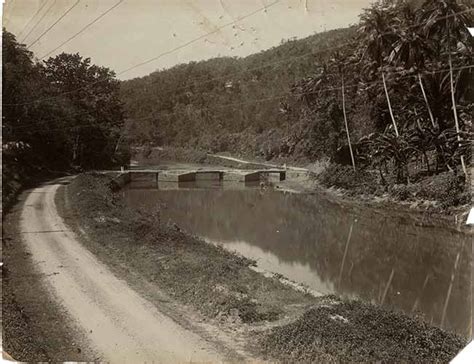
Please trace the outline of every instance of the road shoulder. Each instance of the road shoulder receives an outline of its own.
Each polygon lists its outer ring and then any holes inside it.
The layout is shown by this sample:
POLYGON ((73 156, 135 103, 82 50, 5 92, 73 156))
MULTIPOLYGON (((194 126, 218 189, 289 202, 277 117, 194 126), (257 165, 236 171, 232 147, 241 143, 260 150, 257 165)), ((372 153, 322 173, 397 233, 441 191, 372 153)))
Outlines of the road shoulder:
POLYGON ((20 219, 25 200, 32 191, 28 190, 19 195, 18 201, 7 214, 3 215, 3 235, 2 239, 3 249, 2 296, 3 336, 3 350, 18 361, 83 361, 96 359, 96 354, 86 346, 77 327, 75 327, 65 310, 56 301, 44 282, 44 275, 40 273, 25 245, 21 237, 20 224, 20 219))

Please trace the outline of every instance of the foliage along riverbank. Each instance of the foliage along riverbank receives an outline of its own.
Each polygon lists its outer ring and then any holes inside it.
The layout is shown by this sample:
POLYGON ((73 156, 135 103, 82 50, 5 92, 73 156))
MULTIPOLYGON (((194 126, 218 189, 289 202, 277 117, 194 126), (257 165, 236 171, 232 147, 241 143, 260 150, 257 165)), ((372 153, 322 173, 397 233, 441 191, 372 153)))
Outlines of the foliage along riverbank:
MULTIPOLYGON (((465 345, 464 339, 429 325, 418 319, 355 301, 344 302, 333 296, 315 298, 282 285, 277 278, 266 278, 250 269, 252 262, 209 244, 180 230, 176 224, 160 221, 158 205, 156 211, 144 211, 132 210, 124 206, 118 187, 109 176, 84 174, 74 179, 57 198, 57 202, 68 222, 83 238, 84 244, 128 281, 134 276, 148 288, 155 287, 165 293, 169 300, 190 306, 206 319, 222 327, 232 326, 239 332, 244 332, 248 348, 253 354, 275 360, 292 361, 324 360, 332 362, 347 361, 374 361, 395 358, 417 362, 447 362, 465 345)), ((148 298, 159 307, 164 304, 152 296, 148 298)))
MULTIPOLYGON (((309 172, 309 177, 305 179, 289 180, 278 183, 278 187, 306 193, 324 194, 329 199, 342 204, 366 206, 409 214, 414 223, 424 226, 438 226, 467 232, 471 231, 464 223, 470 208, 470 194, 451 172, 442 174, 405 185, 395 185, 390 188, 385 188, 377 184, 373 177, 362 177, 350 167, 332 164, 325 160, 315 163, 298 161, 288 158, 281 158, 269 163, 274 163, 282 168, 286 165, 306 168, 309 172)), ((257 157, 247 156, 238 156, 249 163, 243 163, 229 159, 220 158, 205 152, 176 147, 146 148, 132 148, 132 159, 140 165, 145 166, 165 165, 168 163, 202 164, 241 169, 257 169, 266 168, 265 161, 257 157)))

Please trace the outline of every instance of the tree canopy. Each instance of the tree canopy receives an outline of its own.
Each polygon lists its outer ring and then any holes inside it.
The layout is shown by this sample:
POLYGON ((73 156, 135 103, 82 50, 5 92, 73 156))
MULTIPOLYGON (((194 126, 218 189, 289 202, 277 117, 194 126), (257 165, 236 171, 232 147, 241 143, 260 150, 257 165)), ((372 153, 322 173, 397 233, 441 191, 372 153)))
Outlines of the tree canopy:
POLYGON ((314 160, 327 156, 341 163, 347 162, 348 129, 360 168, 373 167, 385 171, 391 168, 399 183, 409 181, 407 166, 412 160, 423 158, 429 171, 458 170, 461 160, 470 160, 470 151, 473 99, 472 74, 473 44, 467 28, 473 21, 471 7, 460 0, 391 1, 381 0, 364 10, 357 26, 314 35, 305 39, 288 41, 275 48, 244 58, 221 58, 178 66, 122 83, 121 92, 134 143, 170 144, 216 151, 228 151, 263 155, 267 158, 289 156, 314 160), (343 106, 345 106, 347 125, 344 121, 343 106), (344 94, 340 93, 344 80, 344 94))
POLYGON ((24 45, 17 42, 14 35, 3 29, 3 36, 3 118, 2 122, 3 140, 3 165, 4 188, 8 188, 13 180, 20 184, 23 177, 41 174, 47 171, 65 171, 74 167, 83 169, 105 167, 117 162, 126 155, 118 153, 117 143, 124 140, 121 136, 124 122, 122 103, 119 98, 119 83, 110 69, 91 64, 91 60, 76 54, 62 53, 43 62, 36 61, 33 55, 24 45))

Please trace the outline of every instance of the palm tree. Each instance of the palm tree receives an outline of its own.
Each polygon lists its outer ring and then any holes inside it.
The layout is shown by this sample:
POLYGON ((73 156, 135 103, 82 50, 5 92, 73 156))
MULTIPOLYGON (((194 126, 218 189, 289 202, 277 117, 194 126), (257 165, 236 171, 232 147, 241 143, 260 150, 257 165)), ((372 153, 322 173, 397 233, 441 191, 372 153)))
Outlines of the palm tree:
MULTIPOLYGON (((457 110, 456 99, 456 88, 454 79, 452 59, 453 53, 453 46, 456 50, 460 44, 464 49, 472 50, 469 42, 470 36, 466 28, 472 23, 472 14, 466 5, 455 0, 427 0, 423 5, 420 18, 424 23, 423 32, 428 39, 437 40, 437 54, 440 58, 446 51, 448 55, 449 70, 450 88, 452 108, 457 137, 460 147, 462 143, 461 132, 457 110)), ((463 154, 460 158, 463 171, 465 176, 467 176, 467 171, 463 154)))
POLYGON ((414 132, 405 133, 401 136, 394 135, 390 131, 383 134, 377 135, 370 140, 371 154, 375 163, 379 165, 384 164, 389 160, 393 160, 395 168, 397 183, 405 183, 410 181, 409 176, 408 163, 413 156, 420 152, 415 144, 416 136, 414 132))
POLYGON ((359 28, 362 38, 367 46, 365 54, 368 54, 372 61, 368 67, 372 69, 380 69, 382 77, 383 85, 387 102, 391 119, 396 136, 399 136, 398 127, 394 115, 387 86, 384 68, 384 61, 393 49, 393 44, 396 39, 392 23, 396 16, 396 6, 386 1, 374 4, 361 15, 359 28))
POLYGON ((346 111, 345 98, 344 79, 344 75, 343 72, 341 76, 342 78, 342 88, 341 86, 342 94, 342 99, 343 111, 345 126, 348 143, 354 173, 356 170, 355 160, 353 152, 352 147, 349 130, 347 119, 346 111))
MULTIPOLYGON (((451 53, 449 50, 449 56, 450 78, 450 84, 451 94, 452 106, 454 117, 457 136, 457 139, 459 143, 459 146, 461 146, 461 137, 458 117, 455 97, 455 93, 453 77, 453 73, 452 60, 451 53)), ((463 171, 463 172, 466 177, 468 176, 464 158, 464 155, 461 155, 460 158, 463 171)))
MULTIPOLYGON (((418 83, 429 115, 434 134, 439 134, 448 126, 444 121, 444 115, 438 115, 438 120, 444 124, 440 125, 435 120, 435 115, 429 101, 421 73, 428 62, 438 68, 444 65, 437 62, 443 58, 443 49, 448 51, 448 61, 450 70, 449 79, 441 77, 438 85, 432 82, 428 85, 437 89, 432 90, 431 94, 443 95, 444 83, 449 85, 449 90, 456 129, 460 140, 460 129, 457 111, 455 93, 456 88, 453 76, 452 56, 451 47, 459 42, 465 50, 469 48, 466 27, 470 23, 466 7, 454 0, 439 1, 427 0, 422 6, 416 10, 408 3, 402 3, 400 9, 400 17, 395 18, 396 39, 388 61, 397 66, 401 66, 412 72, 417 72, 418 83)), ((461 163, 466 174, 464 156, 461 156, 461 163)), ((443 98, 441 102, 438 96, 438 102, 444 105, 448 100, 443 98)), ((437 107, 438 111, 442 111, 444 108, 437 107)), ((446 160, 444 154, 441 159, 446 160)), ((446 165, 450 169, 449 164, 446 165)))
MULTIPOLYGON (((338 52, 336 51, 330 61, 329 64, 330 67, 337 69, 337 73, 341 74, 341 82, 342 104, 342 110, 344 121, 346 135, 348 143, 349 151, 354 172, 356 170, 356 165, 350 136, 348 122, 347 118, 346 103, 345 80, 345 75, 346 69, 350 69, 356 62, 357 56, 350 56, 343 52, 338 52)), ((356 77, 353 78, 356 79, 356 77)))
POLYGON ((396 25, 395 30, 396 40, 394 41, 392 50, 389 56, 389 62, 399 66, 403 66, 406 70, 417 71, 417 78, 430 119, 433 128, 436 128, 435 119, 427 97, 421 74, 425 66, 426 61, 431 58, 432 52, 430 48, 429 41, 422 35, 420 31, 422 27, 418 18, 418 13, 410 3, 401 3, 400 8, 400 12, 401 16, 395 18, 396 25))

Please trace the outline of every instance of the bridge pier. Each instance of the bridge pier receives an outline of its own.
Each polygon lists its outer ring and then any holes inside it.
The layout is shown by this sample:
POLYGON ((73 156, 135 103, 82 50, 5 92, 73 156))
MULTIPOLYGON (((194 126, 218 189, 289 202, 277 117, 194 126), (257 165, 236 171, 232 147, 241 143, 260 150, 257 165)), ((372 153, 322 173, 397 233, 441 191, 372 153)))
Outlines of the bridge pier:
POLYGON ((218 180, 222 180, 223 178, 224 172, 222 171, 197 171, 195 180, 198 181, 218 180))
POLYGON ((164 171, 166 172, 162 172, 158 173, 158 182, 162 181, 163 182, 192 182, 196 180, 196 173, 194 172, 178 172, 164 171))
POLYGON ((143 181, 143 182, 152 180, 154 182, 183 182, 206 181, 227 181, 250 182, 257 182, 263 179, 266 179, 272 181, 282 181, 286 179, 286 170, 229 170, 225 169, 219 170, 147 170, 140 170, 131 170, 124 174, 129 175, 130 181, 143 181))
POLYGON ((225 172, 223 178, 224 181, 230 181, 249 182, 260 181, 260 172, 250 171, 232 171, 230 172, 225 172))

